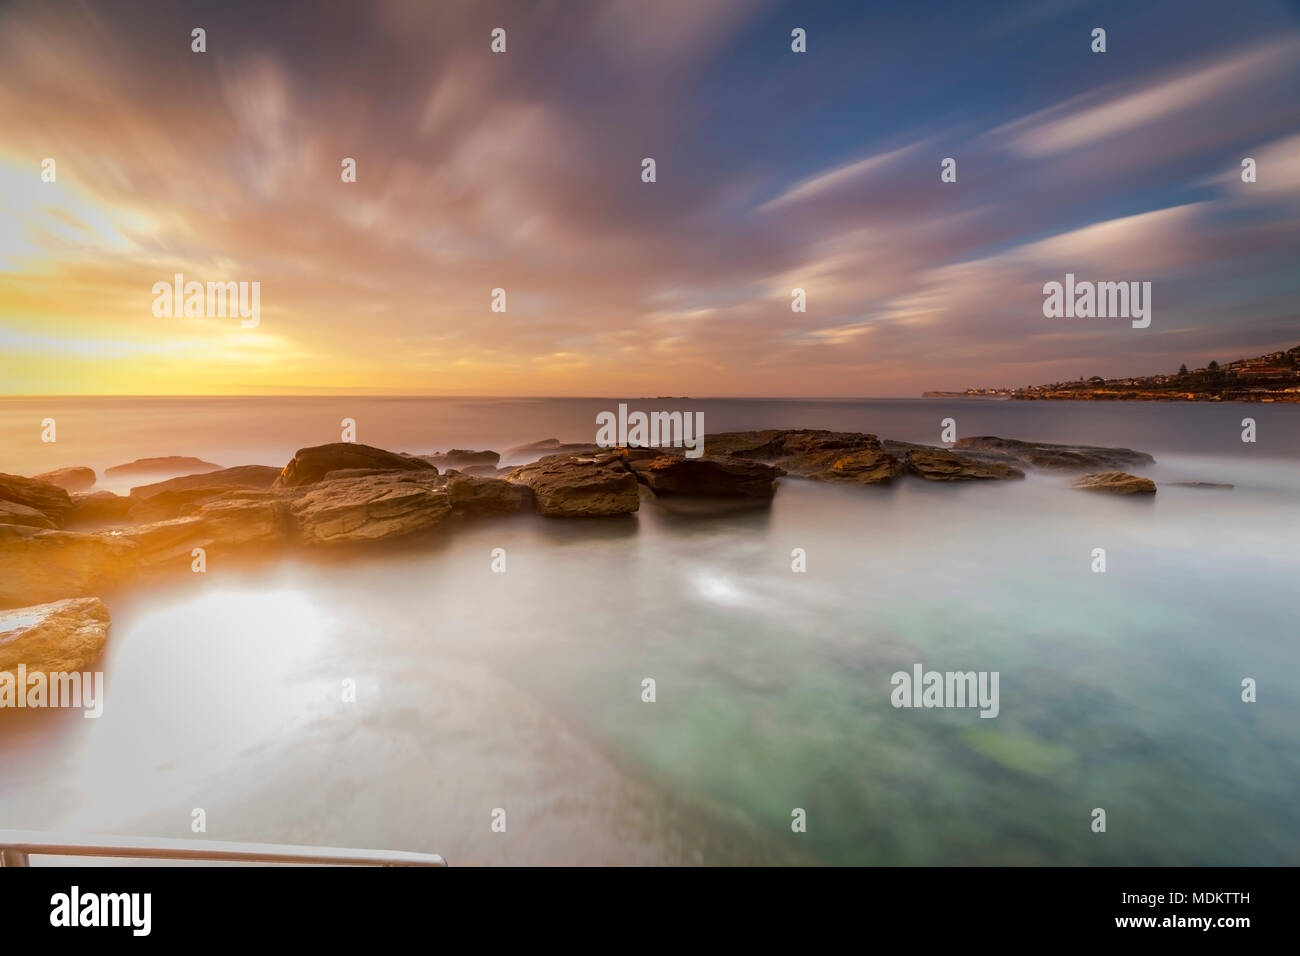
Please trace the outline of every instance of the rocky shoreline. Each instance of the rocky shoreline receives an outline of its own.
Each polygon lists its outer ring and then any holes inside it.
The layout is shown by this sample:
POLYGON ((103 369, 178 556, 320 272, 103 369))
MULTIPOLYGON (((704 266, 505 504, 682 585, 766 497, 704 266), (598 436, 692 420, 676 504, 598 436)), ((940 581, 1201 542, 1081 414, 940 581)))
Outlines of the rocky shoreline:
POLYGON ((1300 403, 1300 345, 1287 350, 1225 363, 1210 362, 1206 367, 1189 371, 1185 365, 1176 373, 1138 377, 1107 379, 1097 376, 1088 379, 1019 388, 973 388, 962 391, 925 391, 923 398, 976 398, 1061 401, 1144 401, 1275 403, 1300 403))
POLYGON ((800 429, 711 434, 704 457, 690 458, 673 448, 605 448, 550 439, 506 451, 505 459, 524 463, 500 468, 498 452, 462 450, 415 456, 349 442, 301 448, 285 466, 243 465, 225 468, 199 459, 147 459, 108 470, 152 477, 169 468, 187 473, 131 488, 128 496, 93 490, 94 471, 83 467, 64 468, 33 477, 0 474, 0 609, 23 609, 13 620, 28 623, 0 634, 0 645, 16 645, 32 627, 79 633, 78 607, 100 623, 102 603, 84 601, 149 572, 188 569, 199 552, 335 548, 411 538, 478 518, 531 512, 552 519, 611 519, 636 513, 643 497, 696 499, 703 506, 769 502, 783 478, 870 485, 917 479, 939 483, 1024 479, 1026 469, 1083 473, 1073 487, 1123 494, 1154 493, 1155 483, 1120 470, 1155 462, 1150 455, 1129 449, 1043 444, 991 437, 965 438, 948 448, 884 440, 872 434, 800 429))

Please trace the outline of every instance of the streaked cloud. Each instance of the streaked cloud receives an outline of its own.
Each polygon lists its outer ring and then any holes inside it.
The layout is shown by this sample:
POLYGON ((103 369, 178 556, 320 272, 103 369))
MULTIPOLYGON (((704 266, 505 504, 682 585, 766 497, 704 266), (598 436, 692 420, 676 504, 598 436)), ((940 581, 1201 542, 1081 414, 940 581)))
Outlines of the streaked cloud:
MULTIPOLYGON (((1117 375, 1186 360, 1295 343, 1296 242, 1298 36, 1261 12, 1253 34, 1189 25, 1186 54, 1150 64, 1117 55, 1083 73, 1002 94, 989 77, 989 50, 943 33, 928 64, 892 55, 929 29, 926 10, 888 20, 864 11, 724 2, 425 5, 388 0, 364 8, 251 4, 57 7, 21 1, 0 9, 0 215, 0 380, 5 391, 251 391, 336 387, 475 394, 914 394, 923 389, 1036 381, 1083 352, 1117 375), (1117 328, 1044 325, 1040 285, 1066 269, 1156 282, 1157 321, 1140 339, 1117 328), (261 281, 263 313, 259 330, 152 317, 150 286, 179 272, 199 280, 261 281), (189 28, 199 8, 209 29, 209 54, 189 53, 189 28), (789 18, 810 26, 810 54, 789 54, 789 18), (507 26, 510 53, 490 54, 488 31, 507 26), (1239 183, 1242 155, 1259 159, 1259 183, 1239 183), (958 183, 939 183, 942 157, 958 159, 958 183), (58 183, 39 182, 42 157, 57 158, 58 183), (342 157, 357 159, 358 183, 339 182, 342 157), (640 160, 657 158, 659 182, 640 182, 640 160), (807 290, 809 312, 791 313, 790 289, 807 290), (507 289, 509 311, 488 310, 495 287, 507 289)), ((1025 17, 995 3, 987 36, 1007 74, 1077 45, 1069 3, 1025 17)), ((1145 13, 1114 17, 1111 38, 1132 45, 1145 13)))

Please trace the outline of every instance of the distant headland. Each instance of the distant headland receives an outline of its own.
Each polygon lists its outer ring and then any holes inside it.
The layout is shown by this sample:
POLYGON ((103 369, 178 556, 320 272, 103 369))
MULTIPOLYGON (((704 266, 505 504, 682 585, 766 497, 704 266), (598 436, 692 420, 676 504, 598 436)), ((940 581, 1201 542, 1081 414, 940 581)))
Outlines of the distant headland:
POLYGON ((1253 358, 1241 359, 1222 365, 1213 361, 1206 367, 1189 371, 1184 364, 1176 373, 1141 377, 1105 379, 1098 376, 1074 381, 1023 387, 973 388, 958 392, 930 391, 922 393, 925 398, 969 397, 1026 400, 1066 400, 1219 401, 1300 403, 1300 345, 1285 351, 1280 351, 1253 358))

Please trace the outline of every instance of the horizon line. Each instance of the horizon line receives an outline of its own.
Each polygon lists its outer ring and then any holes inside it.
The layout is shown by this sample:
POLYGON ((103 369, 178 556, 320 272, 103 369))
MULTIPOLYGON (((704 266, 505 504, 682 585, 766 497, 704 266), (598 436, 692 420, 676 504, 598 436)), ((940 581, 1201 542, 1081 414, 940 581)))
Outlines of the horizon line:
POLYGON ((61 394, 45 393, 0 395, 0 400, 79 399, 202 399, 293 398, 304 397, 328 399, 335 398, 366 398, 481 399, 544 400, 681 401, 845 401, 922 400, 924 395, 795 396, 771 395, 743 395, 649 396, 623 397, 607 395, 540 395, 476 394, 388 393, 287 393, 67 393, 61 394))

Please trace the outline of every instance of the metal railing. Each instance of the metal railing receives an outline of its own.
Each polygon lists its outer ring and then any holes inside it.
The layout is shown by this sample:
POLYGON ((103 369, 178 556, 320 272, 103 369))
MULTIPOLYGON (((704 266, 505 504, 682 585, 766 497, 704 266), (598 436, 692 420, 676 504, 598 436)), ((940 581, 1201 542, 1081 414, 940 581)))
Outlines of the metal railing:
POLYGON ((142 837, 67 836, 38 831, 0 830, 0 867, 28 867, 30 855, 37 855, 211 862, 263 863, 359 866, 425 866, 444 867, 448 864, 441 855, 400 851, 223 842, 142 837))

